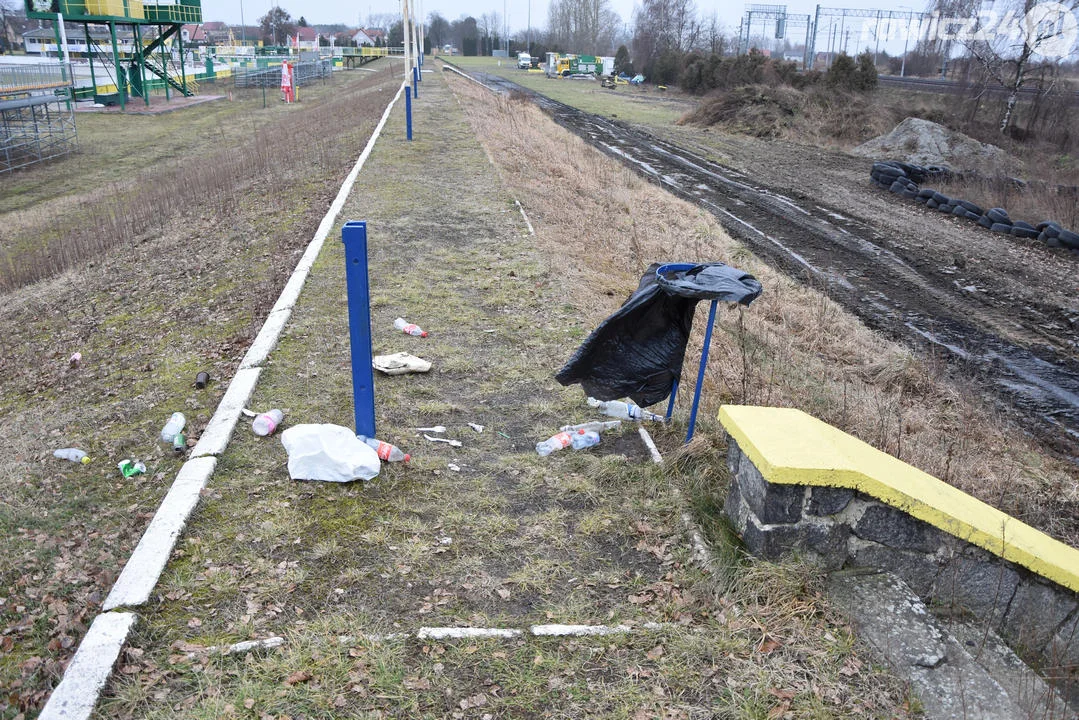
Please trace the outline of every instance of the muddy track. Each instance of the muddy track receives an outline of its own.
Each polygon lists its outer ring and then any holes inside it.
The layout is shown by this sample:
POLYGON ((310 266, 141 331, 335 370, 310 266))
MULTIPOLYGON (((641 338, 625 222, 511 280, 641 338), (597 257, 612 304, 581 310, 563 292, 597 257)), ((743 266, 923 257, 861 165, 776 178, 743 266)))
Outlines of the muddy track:
POLYGON ((910 261, 889 249, 890 239, 852 210, 831 208, 813 198, 810 181, 802 192, 785 194, 755 179, 636 128, 578 110, 493 75, 475 72, 472 76, 498 91, 524 93, 551 115, 555 121, 655 183, 711 211, 727 231, 771 263, 825 291, 870 326, 904 342, 948 357, 955 368, 972 378, 1038 438, 1073 461, 1079 461, 1079 365, 1074 352, 1074 338, 1046 336, 1043 313, 1031 307, 1004 307, 974 300, 949 278, 925 264, 910 261))

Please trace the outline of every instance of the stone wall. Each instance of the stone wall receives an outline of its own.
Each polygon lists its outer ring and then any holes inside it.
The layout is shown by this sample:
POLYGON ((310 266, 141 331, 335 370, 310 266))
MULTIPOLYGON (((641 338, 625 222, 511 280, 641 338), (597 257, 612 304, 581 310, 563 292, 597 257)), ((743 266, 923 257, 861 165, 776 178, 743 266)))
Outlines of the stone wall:
POLYGON ((970 611, 978 620, 987 621, 1018 650, 1038 653, 1049 666, 1079 665, 1079 595, 1074 592, 867 495, 848 489, 768 483, 732 437, 728 437, 728 464, 732 478, 725 510, 751 554, 773 560, 792 552, 804 554, 830 570, 848 567, 866 567, 888 570, 904 580, 926 603, 970 611))

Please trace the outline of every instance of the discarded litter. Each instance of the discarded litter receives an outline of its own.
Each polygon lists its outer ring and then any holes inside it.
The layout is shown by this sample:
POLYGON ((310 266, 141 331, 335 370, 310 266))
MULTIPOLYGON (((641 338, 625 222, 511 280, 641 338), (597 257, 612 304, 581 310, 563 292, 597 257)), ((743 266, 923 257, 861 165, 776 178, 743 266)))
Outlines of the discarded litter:
POLYGON ((462 447, 463 444, 457 440, 444 438, 434 437, 424 434, 424 438, 430 441, 435 442, 439 442, 446 443, 453 447, 462 447))
POLYGON ((268 436, 274 432, 283 419, 283 412, 279 409, 275 408, 256 416, 252 423, 252 429, 255 434, 259 436, 268 436))
POLYGON ((647 411, 634 404, 616 400, 602 401, 589 397, 587 401, 588 405, 609 416, 626 420, 646 420, 660 422, 665 422, 664 416, 647 411))
POLYGON ((377 439, 359 435, 358 438, 367 445, 375 450, 378 457, 382 460, 392 462, 397 462, 401 461, 408 462, 410 459, 410 455, 405 453, 395 445, 377 439))
POLYGON ((142 462, 129 459, 124 459, 117 464, 117 466, 124 478, 130 478, 136 475, 142 474, 146 472, 146 466, 142 462))
POLYGON ((185 434, 181 431, 175 435, 172 445, 173 450, 176 454, 180 454, 186 451, 187 447, 187 439, 185 434))
POLYGON ((574 425, 568 425, 560 427, 560 431, 573 433, 582 430, 588 432, 588 431, 603 432, 609 430, 617 429, 621 427, 622 421, 620 420, 602 421, 594 420, 574 425))
POLYGON ((210 378, 207 372, 203 371, 198 373, 194 382, 194 386, 198 389, 202 389, 206 387, 209 382, 210 378))
POLYGON ((241 414, 249 418, 253 418, 259 414, 246 408, 241 409, 241 414))
POLYGON ((186 418, 181 412, 174 412, 170 417, 160 433, 161 441, 167 443, 172 443, 177 433, 183 430, 186 424, 186 418))
POLYGON ((81 365, 82 357, 81 352, 75 352, 70 356, 69 361, 69 368, 77 368, 81 365))
POLYGON ((681 375, 685 351, 697 303, 701 300, 723 300, 748 305, 762 293, 762 286, 753 276, 722 263, 707 263, 656 273, 664 266, 657 263, 649 267, 643 275, 637 289, 618 310, 601 323, 585 340, 555 377, 563 385, 580 383, 587 395, 602 399, 629 398, 642 407, 648 407, 669 396, 674 383, 681 375))
POLYGON ((469 422, 468 425, 469 427, 478 433, 482 433, 485 426, 475 423, 469 422))
POLYGON ((92 461, 85 451, 77 448, 64 448, 53 451, 54 457, 78 463, 86 464, 92 461))
POLYGON ((356 480, 370 480, 378 475, 381 465, 376 451, 358 438, 352 429, 332 424, 299 424, 286 429, 281 436, 281 441, 288 454, 288 470, 292 480, 310 480, 332 482, 350 482, 356 480))
POLYGON ((541 456, 546 456, 558 450, 572 446, 574 450, 597 445, 600 441, 599 433, 592 431, 588 432, 580 431, 571 433, 562 431, 545 441, 536 444, 536 451, 541 456))
POLYGON ((405 352, 400 352, 392 354, 375 356, 372 360, 372 367, 387 375, 398 375, 412 373, 424 373, 429 371, 432 366, 430 362, 405 352))
POLYGON ((450 463, 446 465, 448 469, 454 472, 460 472, 460 466, 454 463, 450 463))
POLYGON ((439 425, 435 425, 437 426, 416 428, 414 429, 418 432, 427 432, 442 433, 446 432, 447 427, 439 425))
POLYGON ((394 327, 399 330, 408 335, 422 337, 427 337, 427 332, 423 331, 419 326, 408 322, 402 318, 399 317, 394 320, 394 327))

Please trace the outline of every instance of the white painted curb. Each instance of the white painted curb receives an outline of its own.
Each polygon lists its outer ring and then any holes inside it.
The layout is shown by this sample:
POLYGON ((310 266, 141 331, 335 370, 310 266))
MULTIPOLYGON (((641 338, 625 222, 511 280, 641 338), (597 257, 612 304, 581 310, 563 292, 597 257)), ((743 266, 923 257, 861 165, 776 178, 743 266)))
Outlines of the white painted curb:
POLYGON ((56 688, 39 716, 39 720, 84 720, 90 717, 99 694, 106 682, 130 630, 136 621, 134 613, 119 613, 107 612, 96 617, 65 672, 62 680, 56 688))
MULTIPOLYGON (((106 600, 102 609, 145 604, 167 562, 169 556, 216 465, 216 456, 224 452, 243 409, 253 392, 261 371, 261 365, 275 346, 325 241, 406 84, 402 84, 391 101, 323 219, 226 391, 214 414, 155 515, 106 600)), ((82 720, 90 716, 130 630, 137 619, 133 613, 106 612, 96 617, 59 683, 38 717, 47 720, 82 720)))
POLYGON ((147 601, 165 566, 190 514, 197 504, 202 490, 206 485, 216 465, 217 459, 213 457, 191 459, 183 465, 167 495, 150 523, 103 604, 103 609, 107 611, 118 607, 143 604, 147 601))

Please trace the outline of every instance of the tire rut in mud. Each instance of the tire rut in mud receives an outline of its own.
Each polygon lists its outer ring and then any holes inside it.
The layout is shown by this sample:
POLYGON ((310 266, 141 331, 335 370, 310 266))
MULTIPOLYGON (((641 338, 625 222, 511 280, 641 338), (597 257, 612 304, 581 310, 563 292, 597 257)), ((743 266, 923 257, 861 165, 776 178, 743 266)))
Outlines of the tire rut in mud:
POLYGON ((911 345, 943 354, 985 389, 1033 435, 1074 462, 1079 460, 1079 367, 1065 337, 1054 343, 1037 324, 1041 316, 1025 317, 1023 308, 999 309, 967 299, 948 277, 921 269, 890 250, 888 240, 851 210, 834 209, 812 199, 812 176, 794 197, 639 129, 587 113, 493 75, 475 72, 472 76, 498 91, 527 95, 561 125, 656 184, 711 211, 727 231, 767 261, 817 287, 858 316, 868 326, 911 345))

